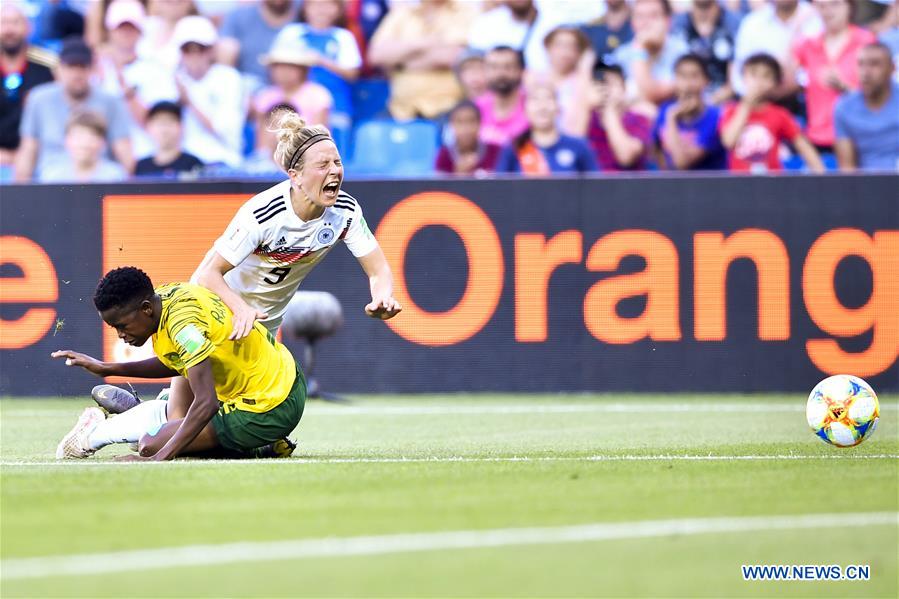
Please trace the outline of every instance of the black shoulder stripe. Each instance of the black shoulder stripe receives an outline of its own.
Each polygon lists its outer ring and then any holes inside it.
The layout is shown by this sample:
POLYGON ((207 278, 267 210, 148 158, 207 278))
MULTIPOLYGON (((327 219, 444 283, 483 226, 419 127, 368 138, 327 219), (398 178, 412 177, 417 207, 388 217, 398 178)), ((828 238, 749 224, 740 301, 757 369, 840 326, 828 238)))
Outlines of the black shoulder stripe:
POLYGON ((269 220, 279 213, 286 211, 286 206, 282 205, 276 209, 270 212, 262 218, 257 219, 259 224, 262 224, 269 220))
POLYGON ((354 211, 354 207, 350 205, 340 204, 341 203, 337 203, 332 207, 334 208, 344 210, 354 211))
POLYGON ((357 201, 349 194, 342 190, 341 190, 338 195, 338 200, 342 199, 348 201, 352 203, 356 203, 357 201))
POLYGON ((261 213, 267 211, 271 207, 277 202, 283 199, 283 194, 273 199, 265 206, 257 209, 252 212, 258 215, 261 213))
POLYGON ((282 201, 272 206, 265 211, 259 214, 255 215, 257 222, 262 222, 262 220, 270 215, 279 209, 285 209, 285 202, 282 201))

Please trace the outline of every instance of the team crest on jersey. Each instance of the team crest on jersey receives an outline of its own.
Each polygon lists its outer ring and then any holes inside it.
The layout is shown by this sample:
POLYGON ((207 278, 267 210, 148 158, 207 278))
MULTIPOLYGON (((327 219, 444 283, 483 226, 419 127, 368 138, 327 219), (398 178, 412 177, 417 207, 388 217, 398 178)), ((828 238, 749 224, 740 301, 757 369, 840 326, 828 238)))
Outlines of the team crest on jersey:
POLYGON ((333 228, 327 227, 322 229, 318 232, 316 240, 320 244, 326 245, 330 243, 334 240, 336 234, 333 228))

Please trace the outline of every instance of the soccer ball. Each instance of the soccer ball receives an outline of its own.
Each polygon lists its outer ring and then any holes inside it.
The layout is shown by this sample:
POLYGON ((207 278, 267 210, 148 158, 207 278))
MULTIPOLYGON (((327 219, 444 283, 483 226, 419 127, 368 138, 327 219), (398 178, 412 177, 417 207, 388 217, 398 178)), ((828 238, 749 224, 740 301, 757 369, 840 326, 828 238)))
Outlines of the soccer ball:
POLYGON ((850 447, 858 445, 875 430, 879 415, 879 404, 875 392, 863 379, 849 375, 836 375, 827 378, 818 383, 811 392, 808 398, 806 412, 808 423, 816 435, 828 443, 841 447, 850 447))

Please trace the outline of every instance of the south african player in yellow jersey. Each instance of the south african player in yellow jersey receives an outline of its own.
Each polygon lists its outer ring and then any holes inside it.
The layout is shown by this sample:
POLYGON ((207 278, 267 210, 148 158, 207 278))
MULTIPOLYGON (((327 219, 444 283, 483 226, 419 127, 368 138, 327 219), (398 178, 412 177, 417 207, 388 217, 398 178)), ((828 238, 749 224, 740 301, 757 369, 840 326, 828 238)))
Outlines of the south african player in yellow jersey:
POLYGON ((135 362, 107 363, 74 351, 63 350, 52 353, 54 358, 65 358, 67 365, 81 367, 95 375, 149 378, 186 377, 193 395, 185 401, 149 401, 108 420, 99 408, 87 408, 72 431, 59 443, 57 458, 85 458, 102 447, 117 442, 139 442, 139 455, 132 459, 169 460, 182 455, 229 456, 246 452, 286 437, 298 425, 304 409, 306 387, 303 374, 288 350, 258 321, 248 335, 238 340, 231 339, 232 312, 217 295, 201 286, 185 283, 168 284, 155 289, 147 275, 135 267, 124 267, 110 271, 98 285, 93 301, 103 320, 117 331, 119 338, 133 346, 143 346, 151 337, 155 358, 135 362))

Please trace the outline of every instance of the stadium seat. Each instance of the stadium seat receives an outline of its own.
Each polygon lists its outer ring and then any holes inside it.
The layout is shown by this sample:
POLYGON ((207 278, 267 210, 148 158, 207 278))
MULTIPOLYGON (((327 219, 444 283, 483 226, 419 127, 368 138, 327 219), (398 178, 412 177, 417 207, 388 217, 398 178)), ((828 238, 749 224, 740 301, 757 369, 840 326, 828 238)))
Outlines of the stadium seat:
POLYGON ((352 133, 353 127, 351 118, 347 115, 342 113, 332 113, 328 127, 344 162, 350 161, 352 156, 352 133))
POLYGON ((387 116, 387 104, 390 92, 388 81, 383 79, 361 79, 354 84, 352 90, 353 114, 354 119, 358 123, 387 116))
POLYGON ((354 144, 354 158, 346 170, 353 175, 414 176, 432 174, 437 151, 438 126, 430 121, 413 121, 404 123, 382 120, 363 123, 356 129, 354 144))
MULTIPOLYGON (((794 153, 782 161, 784 170, 789 171, 802 171, 806 169, 806 165, 803 159, 798 154, 794 153)), ((826 170, 830 172, 834 172, 839 170, 838 162, 834 153, 821 153, 821 158, 826 170)))

